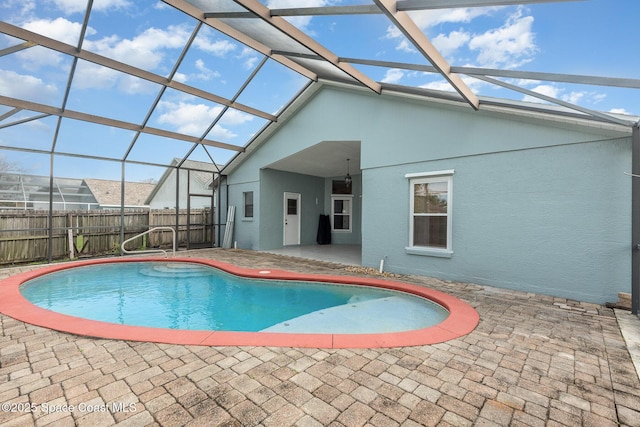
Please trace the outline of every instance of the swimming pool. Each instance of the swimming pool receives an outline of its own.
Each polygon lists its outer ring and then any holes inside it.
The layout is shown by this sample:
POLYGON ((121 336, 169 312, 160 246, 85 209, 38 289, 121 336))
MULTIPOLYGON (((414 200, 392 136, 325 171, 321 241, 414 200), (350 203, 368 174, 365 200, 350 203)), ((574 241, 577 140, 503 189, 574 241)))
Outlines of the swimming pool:
POLYGON ((82 335, 133 340, 202 345, 256 345, 317 347, 382 347, 425 344, 443 341, 463 335, 474 329, 479 319, 475 310, 457 298, 419 286, 385 280, 335 276, 306 275, 282 271, 259 271, 243 269, 215 261, 191 258, 167 260, 154 258, 121 259, 97 260, 46 267, 0 281, 0 312, 28 323, 82 335))
POLYGON ((430 300, 401 292, 365 286, 311 282, 243 278, 206 265, 187 263, 153 261, 91 265, 44 275, 22 284, 20 291, 25 298, 37 306, 63 314, 105 322, 129 325, 188 330, 265 331, 311 333, 375 333, 398 332, 429 327, 441 322, 449 315, 448 311, 430 300))

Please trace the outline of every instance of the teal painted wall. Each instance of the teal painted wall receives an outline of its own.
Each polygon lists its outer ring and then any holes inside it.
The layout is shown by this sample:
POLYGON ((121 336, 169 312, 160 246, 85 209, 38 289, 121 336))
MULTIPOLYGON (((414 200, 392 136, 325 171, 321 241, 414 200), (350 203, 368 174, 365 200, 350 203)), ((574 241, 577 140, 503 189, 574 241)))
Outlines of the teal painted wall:
MULTIPOLYGON (((631 169, 630 131, 608 125, 584 126, 579 122, 496 112, 396 96, 327 87, 321 90, 243 163, 230 177, 231 182, 261 181, 261 221, 271 216, 281 221, 282 190, 287 177, 259 177, 259 170, 272 162, 322 141, 335 140, 357 140, 361 142, 362 195, 362 257, 364 265, 376 267, 384 257, 387 270, 477 283, 601 303, 616 300, 618 291, 630 292, 630 178, 622 173, 631 169), (407 254, 409 210, 409 184, 404 174, 453 169, 453 257, 439 258, 407 254), (266 192, 269 198, 278 201, 276 205, 264 205, 266 192), (268 191, 266 183, 279 185, 268 191)), ((283 236, 275 223, 260 226, 260 250, 275 245, 283 236)), ((329 199, 325 181, 322 195, 325 205, 329 199)))
MULTIPOLYGON (((241 249, 251 249, 255 250, 259 249, 258 241, 258 237, 260 226, 260 216, 257 210, 260 205, 260 184, 258 180, 247 182, 237 182, 228 186, 228 206, 235 206, 235 214, 233 232, 233 242, 241 249), (244 192, 252 191, 254 200, 254 218, 244 218, 244 192)), ((222 212, 223 216, 223 222, 226 223, 227 207, 224 206, 225 210, 222 212)))
POLYGON ((364 171, 365 195, 377 192, 386 194, 386 200, 370 196, 364 198, 363 239, 363 265, 375 266, 385 258, 385 267, 390 271, 432 276, 450 280, 482 284, 600 303, 617 300, 617 291, 630 292, 630 198, 628 178, 621 172, 630 169, 629 140, 618 140, 517 151, 418 163, 364 171), (452 211, 452 258, 442 258, 407 254, 409 222, 409 183, 405 173, 445 170, 454 168, 452 211))
POLYGON ((261 221, 259 245, 258 249, 265 250, 283 247, 284 207, 284 192, 301 194, 300 209, 300 245, 311 245, 316 243, 319 215, 324 212, 324 179, 322 178, 268 169, 260 171, 261 183, 261 190, 259 210, 261 221))

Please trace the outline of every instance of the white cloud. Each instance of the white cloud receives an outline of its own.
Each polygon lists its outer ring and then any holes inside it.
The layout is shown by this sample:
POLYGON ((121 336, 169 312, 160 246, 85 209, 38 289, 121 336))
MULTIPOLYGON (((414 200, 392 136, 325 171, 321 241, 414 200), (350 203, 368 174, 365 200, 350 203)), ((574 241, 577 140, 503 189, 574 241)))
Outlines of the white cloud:
POLYGON ((592 103, 596 104, 604 100, 607 96, 605 93, 601 93, 591 92, 590 91, 589 96, 592 100, 592 103))
POLYGON ((159 103, 158 108, 165 112, 158 117, 158 122, 162 124, 170 125, 178 132, 196 136, 200 136, 213 121, 223 107, 212 107, 202 104, 191 104, 182 102, 176 103, 168 102, 164 101, 159 103))
MULTIPOLYGON (((490 14, 499 9, 498 7, 491 7, 487 8, 464 8, 446 9, 432 10, 412 11, 408 13, 414 22, 422 31, 427 32, 432 28, 440 24, 455 23, 466 23, 470 22, 477 17, 490 14)), ((394 39, 402 37, 402 33, 394 26, 388 26, 387 31, 386 38, 394 39)))
POLYGON ((58 88, 54 85, 46 83, 39 78, 29 75, 19 74, 13 71, 5 70, 0 70, 0 92, 5 96, 48 104, 52 104, 52 99, 58 95, 58 88))
POLYGON ((186 74, 178 72, 176 72, 173 78, 174 81, 185 83, 189 80, 189 78, 186 74))
POLYGON ((631 115, 632 114, 623 108, 613 108, 609 110, 610 113, 617 114, 627 115, 631 115))
POLYGON ((407 39, 403 39, 396 45, 396 50, 409 53, 416 53, 417 51, 413 45, 409 43, 407 39))
POLYGON ((244 64, 245 69, 253 69, 256 65, 259 59, 257 56, 252 56, 254 57, 250 57, 245 60, 243 66, 244 64))
POLYGON ((228 129, 223 127, 216 123, 216 126, 207 134, 206 138, 215 140, 224 141, 228 141, 239 136, 233 132, 228 129))
MULTIPOLYGON (((60 17, 53 20, 39 19, 28 21, 21 26, 25 29, 74 46, 77 45, 81 28, 81 23, 73 22, 60 17)), ((29 70, 35 70, 44 66, 49 66, 58 67, 63 61, 63 55, 52 50, 40 47, 35 47, 20 51, 16 54, 19 58, 22 67, 29 70)), ((94 32, 90 27, 88 33, 94 32)))
MULTIPOLYGON (((483 33, 475 34, 461 30, 453 31, 446 33, 441 32, 431 38, 432 42, 444 56, 450 56, 455 54, 465 47, 476 52, 476 66, 508 68, 514 68, 529 62, 537 51, 534 34, 532 30, 534 18, 530 16, 523 16, 523 9, 519 8, 514 14, 510 15, 503 26, 489 30, 483 33)), ((418 27, 427 35, 436 27, 449 24, 468 23, 479 17, 492 15, 504 7, 488 7, 484 8, 464 8, 418 11, 408 12, 418 27)), ((400 31, 394 26, 388 26, 385 38, 397 41, 396 49, 407 52, 416 52, 413 46, 409 44, 400 31)))
POLYGON ((248 114, 234 109, 228 109, 227 111, 221 119, 219 123, 223 124, 235 126, 240 125, 253 120, 254 116, 248 114))
MULTIPOLYGON (((443 79, 439 79, 432 82, 427 83, 419 86, 420 88, 444 91, 454 92, 455 88, 447 81, 443 79)), ((471 77, 464 76, 460 76, 462 80, 472 91, 477 92, 477 87, 486 85, 487 84, 471 77)))
POLYGON ((207 36, 200 36, 194 41, 194 45, 199 49, 216 56, 220 57, 224 57, 230 52, 234 51, 237 47, 237 45, 227 40, 223 40, 211 41, 207 36))
POLYGON ((166 30, 155 28, 149 28, 142 33, 131 39, 121 39, 115 35, 104 37, 98 40, 85 40, 83 48, 97 53, 137 67, 150 70, 154 70, 160 65, 164 55, 163 49, 176 48, 182 48, 190 35, 187 29, 183 26, 169 26, 166 30))
POLYGON ((123 75, 112 69, 84 61, 79 61, 76 68, 73 81, 73 87, 77 89, 108 89, 116 86, 118 79, 123 75))
POLYGON ((427 83, 419 86, 420 88, 436 90, 443 91, 453 91, 455 90, 451 85, 450 83, 444 80, 438 80, 438 81, 427 83))
POLYGON ((567 93, 561 93, 561 98, 563 101, 578 105, 589 105, 593 106, 599 103, 606 98, 606 94, 593 91, 572 91, 567 93))
POLYGON ((184 83, 188 81, 200 80, 201 81, 209 81, 221 77, 221 73, 215 70, 208 68, 204 60, 199 58, 193 62, 193 67, 194 71, 187 74, 178 72, 175 74, 173 80, 184 83))
POLYGON ((479 66, 490 67, 515 68, 524 64, 532 60, 532 57, 538 50, 535 44, 535 38, 532 29, 534 18, 530 16, 522 16, 522 10, 520 9, 515 14, 511 15, 506 23, 502 27, 488 31, 483 34, 473 36, 469 43, 469 48, 478 52, 477 61, 479 66))
MULTIPOLYGON (((532 91, 546 96, 551 97, 558 99, 560 90, 559 88, 553 85, 545 84, 541 84, 531 89, 532 91)), ((530 95, 526 95, 523 97, 523 101, 532 102, 536 102, 541 103, 546 102, 539 98, 530 95)))
MULTIPOLYGON (((82 48, 139 68, 155 71, 162 67, 166 49, 182 49, 190 35, 190 29, 182 25, 168 26, 164 29, 151 27, 132 38, 126 39, 114 34, 96 39, 90 38, 97 32, 89 27, 82 48)), ((80 89, 116 87, 126 93, 147 93, 153 89, 151 85, 145 84, 138 79, 127 77, 123 74, 110 69, 81 61, 74 77, 74 85, 80 89)), ((81 29, 81 24, 63 18, 52 20, 41 19, 29 21, 23 25, 24 28, 76 46, 81 29)), ((44 48, 34 47, 17 53, 24 68, 32 70, 45 66, 59 67, 65 57, 61 54, 44 48)), ((227 40, 213 41, 206 38, 197 38, 196 46, 208 53, 222 57, 237 48, 236 44, 227 40)), ((197 75, 189 76, 183 74, 175 79, 184 81, 193 77, 208 79, 219 74, 215 71, 207 70, 203 63, 197 63, 196 68, 200 71, 197 75)), ((127 2, 101 2, 102 7, 123 5, 127 2)), ((63 4, 71 11, 75 3, 70 1, 63 4)))
MULTIPOLYGON (((66 14, 81 13, 85 13, 87 6, 87 0, 53 0, 53 3, 66 14)), ((132 3, 127 0, 94 0, 92 8, 93 11, 104 11, 116 9, 128 8, 132 3)))
MULTIPOLYGON (((160 68, 164 59, 166 49, 178 49, 183 47, 189 36, 188 30, 183 26, 170 26, 165 29, 149 28, 132 39, 121 39, 118 35, 113 35, 94 40, 86 39, 83 48, 99 54, 136 67, 148 70, 156 70, 160 68)), ((116 87, 126 93, 149 93, 156 90, 155 86, 105 67, 80 61, 74 77, 74 86, 81 89, 98 88, 102 89, 116 87)))
MULTIPOLYGON (((568 91, 563 87, 552 84, 541 84, 531 89, 532 91, 566 102, 576 105, 595 105, 602 101, 606 96, 605 94, 591 91, 568 91)), ((548 103, 547 101, 530 95, 525 95, 522 99, 527 102, 544 103, 548 103)))
POLYGON ((194 67, 200 72, 196 76, 198 79, 207 81, 220 76, 219 72, 212 70, 207 67, 202 59, 197 59, 194 64, 194 67))
POLYGON ((22 68, 31 72, 35 71, 43 67, 53 67, 55 68, 60 67, 63 63, 65 58, 63 54, 50 50, 40 46, 35 46, 28 49, 18 52, 15 54, 19 59, 19 63, 22 68))
POLYGON ((581 100, 583 100, 587 94, 587 92, 574 91, 570 92, 571 93, 561 95, 562 100, 573 104, 579 104, 581 100))
POLYGON ((157 0, 153 7, 154 9, 159 10, 170 10, 172 7, 165 3, 159 0, 157 0))
MULTIPOLYGON (((92 41, 91 36, 97 34, 93 28, 88 28, 87 37, 83 44, 83 48, 101 55, 106 56, 142 69, 157 70, 162 64, 166 49, 179 49, 183 47, 190 34, 188 29, 184 26, 170 26, 165 29, 149 28, 140 34, 130 39, 123 39, 116 35, 107 36, 92 41)), ((64 18, 57 18, 53 20, 42 19, 29 21, 22 26, 26 29, 56 39, 68 44, 76 45, 81 29, 81 23, 72 22, 64 18)), ((76 71, 75 81, 82 88, 101 88, 114 87, 122 74, 103 67, 85 64, 76 71)), ((21 65, 27 69, 34 70, 43 66, 60 66, 64 55, 47 49, 36 47, 16 53, 21 58, 21 65)), ((149 88, 144 88, 140 83, 130 80, 120 82, 120 88, 129 93, 138 89, 148 92, 149 88)), ((224 50, 229 50, 229 46, 221 48, 219 44, 214 43, 209 46, 209 51, 224 50)), ((124 4, 115 2, 110 4, 124 4)), ((103 7, 107 3, 102 2, 103 7)))
POLYGON ((9 21, 15 19, 19 19, 19 17, 27 16, 31 15, 33 11, 37 8, 36 0, 5 0, 0 3, 0 9, 5 9, 11 11, 16 15, 12 18, 8 19, 7 12, 3 12, 2 14, 5 15, 3 20, 9 21))
POLYGON ((140 79, 136 77, 128 75, 125 75, 118 79, 118 90, 123 93, 131 95, 148 94, 153 94, 158 92, 158 88, 155 84, 145 80, 140 79))
POLYGON ((397 83, 404 77, 405 73, 403 70, 397 69, 389 69, 385 74, 384 78, 382 80, 383 83, 397 83))
POLYGON ((73 81, 73 88, 78 90, 95 89, 99 89, 106 90, 115 88, 120 92, 128 95, 145 94, 152 94, 157 92, 159 88, 156 84, 150 82, 136 77, 119 72, 113 69, 84 61, 80 61, 77 66, 73 81))
MULTIPOLYGON (((24 29, 34 32, 71 45, 76 45, 82 28, 82 24, 78 22, 73 22, 61 17, 59 17, 53 20, 39 19, 32 20, 22 25, 24 29)), ((88 31, 93 32, 93 30, 88 31)))
POLYGON ((525 87, 529 87, 533 85, 537 85, 541 84, 541 80, 525 79, 508 79, 509 82, 515 85, 525 87))
POLYGON ((432 42, 434 45, 443 56, 448 56, 454 52, 467 43, 468 43, 471 38, 470 34, 466 32, 462 31, 451 31, 448 35, 440 34, 432 39, 432 42))
POLYGON ((245 60, 244 61, 243 65, 245 69, 253 69, 260 58, 256 51, 246 46, 245 45, 237 56, 237 58, 245 60))
MULTIPOLYGON (((200 136, 220 113, 224 107, 218 106, 208 106, 204 104, 195 104, 184 102, 172 102, 162 101, 158 106, 163 112, 158 118, 158 123, 169 125, 175 128, 177 132, 196 136, 200 136)), ((239 125, 249 121, 253 120, 253 116, 236 110, 229 109, 224 115, 214 130, 210 131, 210 136, 216 135, 228 139, 235 137, 236 134, 220 125, 239 125)))

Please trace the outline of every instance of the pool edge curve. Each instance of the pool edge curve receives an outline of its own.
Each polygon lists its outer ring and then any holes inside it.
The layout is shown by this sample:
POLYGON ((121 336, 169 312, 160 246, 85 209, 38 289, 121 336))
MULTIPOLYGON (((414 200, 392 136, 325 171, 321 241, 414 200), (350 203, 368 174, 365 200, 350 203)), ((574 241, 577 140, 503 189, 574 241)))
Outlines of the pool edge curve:
POLYGON ((476 310, 467 303, 451 295, 419 285, 385 279, 332 275, 300 273, 281 270, 253 270, 214 260, 199 258, 175 257, 170 259, 157 257, 132 257, 128 258, 103 258, 48 265, 0 280, 0 313, 29 324, 67 333, 96 338, 185 345, 220 346, 255 346, 321 348, 385 348, 435 344, 464 336, 474 330, 480 321, 476 310), (451 313, 444 321, 427 328, 401 332, 362 334, 310 334, 267 332, 244 332, 170 329, 123 325, 91 320, 62 314, 36 306, 22 296, 19 289, 22 284, 29 280, 49 273, 88 265, 124 262, 151 262, 186 262, 210 266, 241 277, 280 280, 293 280, 361 285, 400 291, 424 297, 443 306, 451 313))

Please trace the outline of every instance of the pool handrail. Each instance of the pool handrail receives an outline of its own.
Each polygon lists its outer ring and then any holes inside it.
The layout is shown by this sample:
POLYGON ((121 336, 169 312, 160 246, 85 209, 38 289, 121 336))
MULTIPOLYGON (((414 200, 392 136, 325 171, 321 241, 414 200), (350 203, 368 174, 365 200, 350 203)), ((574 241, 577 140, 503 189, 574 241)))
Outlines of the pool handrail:
POLYGON ((173 227, 165 226, 157 226, 151 228, 128 239, 122 242, 121 247, 122 252, 130 254, 155 253, 163 253, 165 258, 169 258, 166 250, 160 249, 152 249, 136 251, 125 250, 125 245, 131 241, 157 230, 171 230, 173 235, 172 244, 172 257, 175 257, 176 247, 176 232, 173 227))

